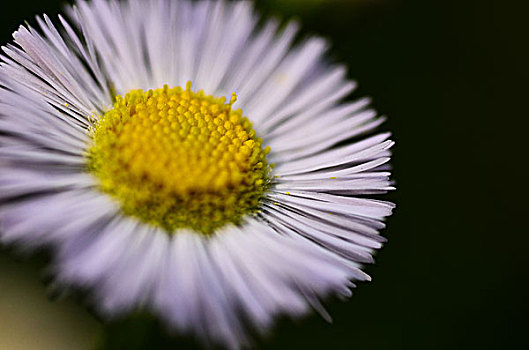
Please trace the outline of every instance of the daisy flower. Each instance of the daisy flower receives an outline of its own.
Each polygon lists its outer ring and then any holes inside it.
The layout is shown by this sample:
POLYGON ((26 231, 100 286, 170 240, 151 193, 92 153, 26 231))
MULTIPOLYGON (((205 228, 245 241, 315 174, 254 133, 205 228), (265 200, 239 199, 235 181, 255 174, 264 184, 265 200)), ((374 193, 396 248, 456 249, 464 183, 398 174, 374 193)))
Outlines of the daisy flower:
POLYGON ((268 331, 278 315, 301 316, 314 309, 329 318, 319 301, 328 296, 350 297, 353 282, 370 280, 361 268, 385 240, 378 234, 394 205, 366 197, 393 189, 388 170, 391 142, 388 132, 367 136, 384 121, 369 106, 369 98, 346 102, 356 83, 347 80, 345 67, 325 61, 326 41, 318 37, 296 42, 297 24, 280 25, 274 19, 260 23, 248 2, 136 1, 78 1, 54 24, 47 16, 37 17, 38 29, 22 25, 14 34, 14 41, 2 48, 0 80, 0 240, 27 250, 44 246, 53 247, 55 277, 61 285, 85 288, 102 314, 113 318, 141 307, 161 317, 171 329, 195 335, 200 340, 233 348, 250 345, 248 333, 268 331))

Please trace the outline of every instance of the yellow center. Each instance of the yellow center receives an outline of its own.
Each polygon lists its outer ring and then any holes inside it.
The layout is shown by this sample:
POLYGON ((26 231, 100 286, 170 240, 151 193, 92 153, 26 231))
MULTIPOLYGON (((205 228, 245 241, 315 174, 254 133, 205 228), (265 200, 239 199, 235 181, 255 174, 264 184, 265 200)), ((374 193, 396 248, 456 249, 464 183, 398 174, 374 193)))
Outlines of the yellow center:
POLYGON ((228 223, 239 224, 244 215, 254 213, 258 210, 260 201, 269 184, 271 167, 265 159, 270 147, 263 148, 261 139, 257 138, 249 120, 242 116, 242 111, 231 108, 236 99, 236 94, 226 105, 226 99, 205 95, 203 91, 193 92, 189 81, 185 90, 180 87, 170 88, 166 85, 161 89, 147 91, 137 90, 130 91, 123 97, 117 96, 114 107, 98 120, 91 131, 93 142, 88 151, 88 169, 99 178, 101 190, 119 200, 125 214, 137 217, 148 223, 159 226, 171 233, 180 228, 189 228, 207 235, 211 234, 218 228, 228 223))

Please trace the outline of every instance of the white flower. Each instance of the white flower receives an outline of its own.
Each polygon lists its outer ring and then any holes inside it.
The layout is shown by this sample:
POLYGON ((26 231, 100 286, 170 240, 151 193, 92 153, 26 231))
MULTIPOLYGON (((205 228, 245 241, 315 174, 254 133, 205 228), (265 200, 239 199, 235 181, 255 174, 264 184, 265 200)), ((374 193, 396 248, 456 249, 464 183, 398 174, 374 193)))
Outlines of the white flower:
POLYGON ((40 30, 22 26, 14 33, 14 43, 3 48, 0 78, 0 236, 3 242, 27 249, 49 246, 54 247, 56 275, 60 283, 88 288, 103 314, 114 317, 141 306, 152 311, 177 330, 194 334, 201 340, 236 348, 249 344, 248 330, 267 331, 278 314, 303 315, 313 308, 328 318, 319 301, 327 295, 350 297, 354 281, 369 280, 360 264, 373 262, 371 255, 385 240, 378 234, 394 205, 365 197, 392 189, 387 164, 392 144, 387 133, 363 138, 384 121, 368 105, 368 99, 342 103, 356 85, 346 79, 344 67, 325 62, 326 41, 315 37, 293 46, 297 26, 291 23, 281 30, 276 21, 268 21, 260 28, 249 3, 171 1, 79 2, 69 10, 70 20, 55 26, 47 17, 37 18, 40 30), (206 99, 212 108, 212 117, 199 106, 206 99), (216 98, 236 93, 228 104, 216 98), (254 124, 247 124, 237 108, 254 124), (142 109, 144 113, 145 123, 139 120, 142 109), (228 138, 224 147, 214 148, 228 138))

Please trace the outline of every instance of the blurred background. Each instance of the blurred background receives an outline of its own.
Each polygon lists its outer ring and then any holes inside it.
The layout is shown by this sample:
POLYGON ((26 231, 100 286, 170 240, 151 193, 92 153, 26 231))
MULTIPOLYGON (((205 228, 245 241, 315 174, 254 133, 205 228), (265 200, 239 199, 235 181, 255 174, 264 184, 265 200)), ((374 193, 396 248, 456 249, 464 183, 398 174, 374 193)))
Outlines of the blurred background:
MULTIPOLYGON (((397 209, 384 233, 390 240, 376 258, 376 265, 366 267, 374 282, 359 285, 351 301, 328 300, 327 307, 335 322, 328 324, 315 314, 299 321, 282 320, 269 338, 256 343, 258 349, 458 349, 529 348, 527 335, 529 246, 527 181, 528 97, 527 6, 522 1, 330 0, 263 0, 256 3, 260 13, 285 19, 293 17, 301 21, 303 35, 318 34, 331 40, 331 59, 349 65, 349 75, 361 84, 354 97, 373 96, 375 109, 390 118, 382 129, 391 131, 396 142, 393 163, 398 190, 384 198, 397 202, 397 209)), ((118 323, 104 324, 72 297, 56 298, 47 291, 42 265, 47 259, 45 255, 26 259, 4 247, 0 252, 0 349, 137 349, 194 348, 191 341, 168 337, 156 322, 142 316, 118 323)), ((11 41, 11 33, 26 20, 34 24, 34 14, 45 12, 53 16, 61 11, 63 1, 21 1, 3 3, 0 15, 0 43, 11 41)))

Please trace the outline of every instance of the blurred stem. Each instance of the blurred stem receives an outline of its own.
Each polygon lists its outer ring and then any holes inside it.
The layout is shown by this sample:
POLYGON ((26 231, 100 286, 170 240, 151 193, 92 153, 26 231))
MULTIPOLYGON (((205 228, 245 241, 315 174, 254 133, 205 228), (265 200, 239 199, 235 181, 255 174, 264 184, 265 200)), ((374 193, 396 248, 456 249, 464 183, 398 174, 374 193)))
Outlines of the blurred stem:
POLYGON ((197 344, 190 338, 173 336, 164 331, 158 320, 149 314, 141 313, 137 313, 123 319, 106 323, 101 333, 95 348, 95 350, 113 350, 118 349, 129 350, 152 349, 177 349, 182 350, 199 348, 197 344))

